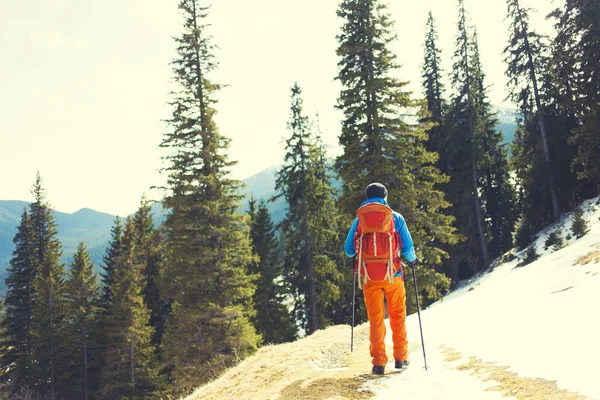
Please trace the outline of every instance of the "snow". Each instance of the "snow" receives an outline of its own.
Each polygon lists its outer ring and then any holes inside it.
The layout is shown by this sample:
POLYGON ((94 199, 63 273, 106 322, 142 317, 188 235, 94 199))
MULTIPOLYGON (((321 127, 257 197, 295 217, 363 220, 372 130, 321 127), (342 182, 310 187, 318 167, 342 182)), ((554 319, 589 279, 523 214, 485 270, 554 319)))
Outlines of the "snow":
MULTIPOLYGON (((499 265, 490 272, 464 285, 421 313, 429 370, 424 370, 417 314, 407 317, 411 367, 406 371, 398 374, 392 373, 368 385, 370 389, 375 391, 378 399, 492 399, 505 398, 500 391, 487 389, 493 386, 502 386, 516 397, 519 387, 511 388, 508 382, 485 381, 485 375, 456 369, 474 357, 489 366, 503 367, 530 382, 537 378, 556 382, 558 388, 593 399, 600 399, 600 325, 598 308, 600 300, 600 257, 582 265, 575 261, 595 250, 600 254, 600 199, 593 199, 581 204, 589 231, 583 238, 565 240, 565 247, 557 251, 543 249, 548 233, 561 226, 563 239, 570 233, 574 213, 563 216, 558 223, 547 228, 539 234, 534 244, 540 257, 528 266, 516 267, 525 252, 515 253, 516 259, 499 265), (447 360, 450 349, 460 353, 460 360, 447 360)), ((564 398, 562 393, 535 398, 564 398)), ((391 333, 388 337, 388 352, 392 352, 391 333)), ((394 370, 391 363, 385 371, 394 370)))

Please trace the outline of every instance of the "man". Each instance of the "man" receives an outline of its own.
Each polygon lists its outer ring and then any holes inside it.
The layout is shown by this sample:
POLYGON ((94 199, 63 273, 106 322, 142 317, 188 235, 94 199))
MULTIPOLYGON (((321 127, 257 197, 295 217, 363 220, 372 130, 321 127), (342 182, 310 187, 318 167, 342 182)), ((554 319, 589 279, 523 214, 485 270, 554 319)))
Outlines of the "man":
MULTIPOLYGON (((398 254, 394 254, 396 268, 383 280, 369 279, 369 275, 366 271, 369 261, 360 262, 364 269, 358 264, 359 283, 361 277, 364 276, 363 294, 370 326, 370 353, 373 365, 372 372, 376 374, 383 374, 388 360, 385 348, 384 302, 383 295, 385 294, 392 333, 394 349, 395 368, 400 369, 409 365, 407 360, 408 350, 405 321, 406 315, 406 307, 405 303, 406 295, 400 262, 398 254)), ((365 190, 366 200, 362 203, 356 215, 360 215, 361 209, 372 207, 382 207, 375 204, 386 206, 381 209, 390 211, 393 222, 395 241, 399 241, 390 248, 390 255, 393 248, 396 253, 399 246, 409 265, 414 266, 418 262, 414 249, 413 242, 403 217, 398 213, 390 210, 387 201, 387 189, 382 183, 371 183, 365 190)), ((345 252, 349 257, 360 256, 366 252, 361 243, 362 237, 358 234, 363 224, 359 225, 359 216, 354 221, 348 233, 345 244, 345 252), (361 255, 356 253, 362 251, 361 255)), ((380 240, 380 249, 387 246, 385 241, 380 240)), ((377 254, 377 243, 374 243, 375 256, 377 254)), ((364 246, 371 244, 371 236, 364 246)), ((391 262, 385 264, 391 267, 391 262)))

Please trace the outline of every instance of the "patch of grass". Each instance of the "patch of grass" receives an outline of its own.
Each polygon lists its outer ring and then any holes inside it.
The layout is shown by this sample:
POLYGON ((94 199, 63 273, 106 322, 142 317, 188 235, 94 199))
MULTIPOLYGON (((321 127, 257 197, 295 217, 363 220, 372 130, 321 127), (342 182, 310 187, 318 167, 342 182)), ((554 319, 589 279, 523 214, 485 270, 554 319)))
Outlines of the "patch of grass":
POLYGON ((574 265, 585 265, 592 262, 596 263, 600 262, 600 250, 593 250, 591 251, 585 255, 580 257, 576 260, 574 265))
POLYGON ((576 400, 585 399, 586 397, 576 393, 558 387, 556 381, 552 381, 538 378, 521 377, 516 373, 503 366, 497 366, 490 363, 484 362, 477 358, 471 357, 469 361, 456 367, 460 371, 471 371, 471 374, 479 377, 486 382, 491 381, 497 382, 498 384, 485 390, 490 391, 497 391, 508 397, 514 397, 520 400, 531 399, 549 399, 576 400))
POLYGON ((187 400, 218 400, 225 399, 248 400, 263 399, 267 400, 286 399, 325 399, 322 393, 352 393, 343 397, 332 395, 332 399, 362 399, 372 396, 370 392, 358 390, 364 382, 374 378, 369 374, 371 361, 368 350, 369 342, 369 324, 365 323, 354 328, 354 352, 350 353, 350 326, 339 325, 318 331, 311 335, 291 343, 265 346, 236 366, 228 370, 218 379, 197 389, 187 400))
POLYGON ((447 362, 452 362, 460 360, 462 356, 459 352, 451 348, 441 345, 440 348, 442 349, 442 353, 444 356, 444 361, 447 362))
POLYGON ((374 396, 373 392, 366 390, 362 390, 361 387, 366 380, 364 377, 355 377, 351 378, 327 378, 312 380, 297 380, 283 389, 277 399, 280 400, 318 400, 332 397, 355 400, 368 399, 374 396))

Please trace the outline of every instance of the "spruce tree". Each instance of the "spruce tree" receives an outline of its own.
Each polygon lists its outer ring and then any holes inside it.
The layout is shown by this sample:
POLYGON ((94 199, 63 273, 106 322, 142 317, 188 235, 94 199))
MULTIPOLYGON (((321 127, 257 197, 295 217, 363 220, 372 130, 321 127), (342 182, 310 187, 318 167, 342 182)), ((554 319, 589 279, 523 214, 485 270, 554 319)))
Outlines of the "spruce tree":
POLYGON ((541 82, 541 69, 545 63, 543 52, 544 48, 538 35, 529 26, 529 15, 530 9, 523 7, 518 0, 507 0, 508 14, 507 18, 510 22, 509 34, 510 32, 509 44, 504 51, 507 68, 506 74, 509 79, 510 98, 519 105, 526 121, 530 119, 536 123, 539 128, 539 136, 541 143, 541 154, 543 158, 543 174, 548 186, 554 221, 560 217, 560 208, 553 162, 549 139, 549 123, 544 105, 540 86, 541 82))
POLYGON ((444 93, 444 87, 442 81, 443 71, 441 65, 441 51, 437 44, 438 36, 433 15, 431 10, 428 15, 426 39, 425 44, 424 62, 422 68, 422 85, 429 114, 421 121, 426 122, 433 122, 435 125, 428 132, 428 139, 426 145, 428 151, 439 153, 438 165, 443 172, 447 173, 447 167, 444 161, 445 146, 444 145, 446 135, 444 131, 444 120, 447 106, 443 97, 444 93))
POLYGON ((345 304, 346 296, 341 294, 343 290, 348 294, 352 292, 351 288, 352 280, 346 268, 343 250, 343 240, 339 236, 341 221, 345 220, 337 208, 335 201, 337 194, 332 185, 331 162, 328 158, 322 140, 320 131, 317 130, 314 140, 314 144, 310 147, 309 157, 308 192, 307 201, 309 221, 309 235, 312 241, 313 261, 313 267, 315 275, 315 288, 317 300, 317 318, 319 327, 326 327, 333 324, 339 323, 340 311, 352 303, 345 304))
POLYGON ((424 145, 427 140, 426 131, 431 128, 431 124, 423 123, 414 124, 401 117, 420 105, 412 100, 404 82, 392 77, 399 67, 389 45, 396 38, 392 33, 392 22, 384 4, 376 0, 344 0, 339 6, 337 15, 345 21, 338 37, 339 72, 337 76, 343 87, 338 100, 338 108, 343 111, 342 131, 339 140, 344 153, 336 159, 335 166, 343 183, 343 191, 340 197, 340 208, 349 215, 353 215, 363 199, 364 188, 371 182, 380 182, 388 186, 390 205, 405 217, 416 245, 423 267, 417 268, 419 287, 427 291, 429 298, 437 298, 443 289, 448 287, 449 281, 431 267, 439 265, 447 253, 431 242, 435 237, 441 243, 452 243, 457 240, 451 217, 440 213, 450 205, 436 186, 448 180, 433 164, 438 160, 437 154, 427 151, 424 145))
POLYGON ((593 181, 597 186, 596 191, 600 189, 600 65, 600 3, 593 0, 566 0, 563 23, 575 41, 570 57, 574 59, 578 68, 575 85, 576 99, 576 107, 581 123, 573 132, 571 143, 577 146, 578 153, 574 161, 575 166, 578 170, 578 178, 593 181))
POLYGON ((456 39, 456 46, 451 80, 454 90, 448 115, 448 124, 450 131, 450 137, 447 142, 448 166, 451 179, 447 192, 453 205, 452 215, 456 217, 459 230, 467 240, 460 248, 454 250, 454 263, 461 260, 464 265, 464 258, 469 258, 471 263, 478 259, 477 264, 485 268, 489 265, 489 261, 484 215, 479 189, 479 182, 480 178, 477 166, 480 156, 478 144, 480 137, 476 112, 477 93, 474 91, 477 84, 474 68, 476 61, 474 60, 472 35, 469 31, 467 18, 463 0, 459 0, 458 33, 456 39))
POLYGON ((278 172, 276 183, 276 188, 284 196, 288 206, 288 213, 283 223, 285 241, 286 263, 290 271, 288 275, 295 290, 297 290, 295 311, 298 320, 302 321, 302 326, 310 333, 315 332, 318 328, 317 301, 313 260, 312 240, 309 230, 309 210, 308 206, 309 184, 311 170, 310 159, 310 149, 312 142, 308 117, 303 114, 303 102, 300 88, 297 83, 291 88, 291 109, 288 128, 292 133, 290 138, 286 140, 286 152, 284 165, 278 172))
POLYGON ((212 53, 213 46, 207 31, 207 7, 201 6, 199 0, 181 0, 178 5, 184 20, 182 35, 175 38, 178 56, 172 61, 175 84, 179 87, 172 94, 172 116, 168 122, 171 128, 165 135, 161 147, 169 149, 169 156, 165 157, 168 166, 162 171, 168 174, 165 207, 171 211, 165 223, 167 236, 165 246, 167 257, 161 276, 160 288, 163 299, 173 307, 162 338, 161 353, 174 393, 185 393, 208 380, 253 352, 256 348, 259 338, 249 320, 254 313, 251 302, 254 287, 247 272, 248 265, 253 261, 247 217, 237 214, 240 182, 230 177, 230 168, 236 163, 228 160, 227 151, 230 140, 220 134, 214 120, 216 91, 221 87, 207 79, 217 63, 212 53))
POLYGON ((157 387, 157 372, 155 356, 155 349, 151 344, 153 329, 149 324, 150 313, 143 301, 142 291, 145 285, 145 281, 142 271, 142 265, 137 262, 136 234, 134 221, 128 216, 126 223, 121 244, 121 250, 116 262, 111 287, 112 299, 109 305, 108 312, 103 320, 105 336, 111 339, 104 353, 104 362, 101 378, 101 398, 112 399, 123 397, 133 399, 149 398, 157 387))
POLYGON ((62 253, 61 245, 58 238, 58 232, 54 214, 47 201, 41 178, 38 172, 32 191, 35 200, 30 205, 30 214, 35 243, 35 261, 36 275, 32 285, 35 295, 31 328, 32 336, 32 347, 35 363, 32 375, 36 381, 35 391, 39 394, 53 399, 60 398, 68 382, 59 380, 65 369, 62 347, 63 320, 65 315, 64 292, 65 266, 60 261, 62 253))
POLYGON ((5 282, 7 292, 4 301, 4 313, 0 326, 2 333, 2 346, 3 350, 0 354, 1 376, 3 382, 8 384, 13 391, 23 387, 33 387, 32 366, 34 362, 32 351, 32 330, 31 326, 34 300, 33 282, 36 275, 36 263, 35 238, 31 220, 26 209, 22 213, 21 221, 13 241, 15 246, 5 282))
POLYGON ((512 237, 517 217, 516 194, 510 179, 508 164, 508 154, 502 133, 496 130, 497 119, 488 100, 487 91, 485 84, 485 75, 481 64, 477 33, 475 29, 471 44, 472 54, 471 58, 473 105, 473 118, 475 135, 478 139, 476 144, 477 150, 477 168, 480 173, 480 180, 478 184, 478 190, 481 194, 483 211, 486 229, 486 243, 489 243, 489 252, 491 257, 497 257, 512 248, 512 237))
POLYGON ((572 225, 571 230, 574 236, 578 239, 584 236, 589 232, 586 220, 583 217, 583 212, 580 210, 576 210, 573 221, 572 225))
POLYGON ((276 236, 276 231, 264 201, 261 201, 256 207, 256 201, 252 198, 249 203, 250 209, 249 214, 251 218, 251 235, 253 250, 259 259, 248 268, 251 273, 257 276, 257 289, 253 297, 253 301, 256 311, 256 315, 252 320, 257 331, 262 337, 263 343, 273 344, 293 341, 296 337, 296 329, 295 322, 287 308, 286 303, 290 294, 290 290, 283 274, 283 266, 280 254, 279 242, 276 236))
POLYGON ((102 304, 104 308, 107 308, 112 299, 110 289, 112 285, 114 272, 117 260, 120 251, 122 238, 122 225, 119 217, 116 217, 115 221, 111 230, 111 239, 108 245, 105 256, 103 258, 103 263, 102 268, 104 272, 101 273, 102 289, 102 304))
POLYGON ((100 349, 98 341, 99 337, 99 323, 101 315, 100 300, 100 289, 97 278, 88 250, 82 240, 77 248, 65 285, 65 305, 66 311, 65 342, 70 345, 63 350, 69 366, 65 373, 65 380, 69 382, 64 394, 64 398, 91 399, 98 388, 98 375, 100 371, 100 349))
POLYGON ((326 155, 320 137, 314 135, 308 118, 303 113, 303 102, 300 88, 297 83, 292 88, 290 118, 288 124, 291 135, 287 140, 285 162, 278 174, 276 186, 288 204, 288 213, 283 223, 283 232, 285 240, 285 253, 288 276, 296 293, 295 317, 309 334, 317 329, 326 327, 331 323, 325 315, 333 302, 339 299, 341 274, 336 265, 333 255, 341 246, 337 241, 336 227, 338 217, 335 208, 326 155))
POLYGON ((583 165, 577 162, 578 146, 573 140, 573 132, 582 125, 580 112, 582 108, 578 105, 577 82, 579 78, 578 58, 576 49, 577 37, 572 23, 563 10, 557 9, 547 18, 556 18, 555 29, 556 35, 549 46, 550 54, 544 70, 542 91, 545 95, 547 103, 548 114, 551 124, 551 147, 560 205, 563 210, 571 209, 579 204, 582 198, 592 198, 598 193, 593 180, 582 176, 583 165))
POLYGON ((161 299, 159 291, 160 269, 164 259, 164 228, 155 229, 151 209, 150 202, 142 198, 140 205, 133 218, 135 227, 136 237, 136 262, 142 264, 142 272, 145 278, 146 283, 143 291, 144 301, 151 313, 150 324, 154 330, 152 343, 157 346, 160 344, 161 338, 164 331, 164 324, 169 311, 168 303, 161 299))

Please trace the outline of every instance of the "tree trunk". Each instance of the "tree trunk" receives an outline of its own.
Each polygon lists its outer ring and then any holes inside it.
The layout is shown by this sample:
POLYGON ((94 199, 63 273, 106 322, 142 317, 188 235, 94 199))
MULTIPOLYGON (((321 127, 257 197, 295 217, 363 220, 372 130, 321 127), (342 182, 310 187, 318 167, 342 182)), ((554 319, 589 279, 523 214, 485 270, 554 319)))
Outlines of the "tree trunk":
POLYGON ((132 397, 135 397, 135 371, 134 364, 135 366, 134 359, 134 336, 132 331, 130 334, 130 363, 131 383, 131 387, 132 397))
POLYGON ((308 323, 309 333, 313 333, 318 329, 317 318, 317 310, 316 303, 317 303, 316 294, 315 281, 312 258, 312 249, 308 226, 308 215, 306 193, 306 184, 302 191, 302 205, 303 221, 301 227, 305 253, 305 263, 307 272, 308 286, 308 296, 307 303, 308 315, 308 323))
POLYGON ((50 342, 51 352, 51 357, 50 361, 51 367, 51 399, 53 400, 56 398, 55 395, 55 342, 54 317, 54 298, 53 294, 54 288, 52 284, 52 279, 49 275, 48 279, 51 284, 49 292, 50 320, 50 336, 51 344, 50 342))
POLYGON ((88 365, 87 342, 87 334, 86 319, 84 315, 83 326, 83 334, 82 338, 83 342, 84 367, 84 400, 88 400, 88 365))

